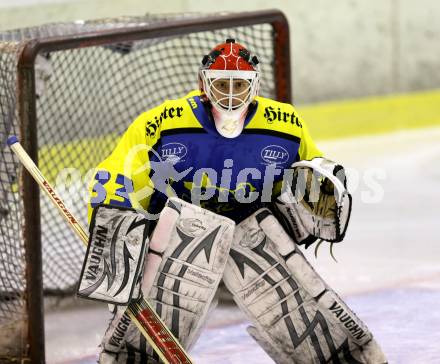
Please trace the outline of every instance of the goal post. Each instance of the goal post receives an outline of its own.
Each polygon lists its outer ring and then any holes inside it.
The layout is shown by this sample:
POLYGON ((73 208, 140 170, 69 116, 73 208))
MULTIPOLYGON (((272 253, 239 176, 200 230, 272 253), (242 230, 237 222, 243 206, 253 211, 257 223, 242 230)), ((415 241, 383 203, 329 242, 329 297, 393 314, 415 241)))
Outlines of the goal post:
POLYGON ((261 61, 261 95, 290 103, 292 95, 291 84, 289 28, 285 17, 278 9, 254 12, 207 14, 196 13, 151 15, 80 22, 52 24, 0 33, 0 363, 19 360, 40 363, 45 362, 43 298, 49 295, 61 296, 73 294, 80 272, 84 251, 74 234, 65 227, 56 211, 51 210, 45 196, 40 196, 38 187, 8 149, 5 139, 12 134, 18 134, 24 148, 51 182, 68 206, 82 222, 86 223, 86 207, 85 194, 90 170, 112 150, 118 138, 139 113, 160 104, 163 100, 181 97, 197 87, 197 70, 202 57, 216 44, 232 37, 257 54, 261 61), (9 344, 5 336, 13 334, 22 340, 9 344))

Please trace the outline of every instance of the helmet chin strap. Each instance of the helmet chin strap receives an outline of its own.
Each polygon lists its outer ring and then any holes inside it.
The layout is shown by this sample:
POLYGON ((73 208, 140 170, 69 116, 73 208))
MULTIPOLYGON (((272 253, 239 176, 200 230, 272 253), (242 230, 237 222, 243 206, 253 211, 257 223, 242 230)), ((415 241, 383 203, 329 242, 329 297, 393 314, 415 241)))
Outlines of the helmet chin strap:
POLYGON ((231 111, 219 111, 216 107, 212 107, 211 111, 214 119, 215 126, 220 135, 227 138, 235 138, 240 135, 244 127, 244 123, 248 108, 249 107, 245 107, 239 110, 231 111))

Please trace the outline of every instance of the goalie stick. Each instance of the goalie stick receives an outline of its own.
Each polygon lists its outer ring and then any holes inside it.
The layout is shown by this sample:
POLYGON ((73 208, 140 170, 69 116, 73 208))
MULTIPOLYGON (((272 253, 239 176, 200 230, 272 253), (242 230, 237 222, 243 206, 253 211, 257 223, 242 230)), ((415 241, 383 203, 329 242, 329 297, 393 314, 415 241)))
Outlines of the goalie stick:
MULTIPOLYGON (((178 341, 150 305, 143 297, 138 300, 133 301, 129 304, 127 311, 129 316, 153 348, 163 362, 167 364, 190 364, 193 362, 178 341)), ((88 234, 78 221, 67 208, 62 200, 44 177, 41 172, 21 145, 16 136, 10 136, 7 141, 8 144, 23 165, 56 206, 66 220, 86 246, 88 243, 88 234)))

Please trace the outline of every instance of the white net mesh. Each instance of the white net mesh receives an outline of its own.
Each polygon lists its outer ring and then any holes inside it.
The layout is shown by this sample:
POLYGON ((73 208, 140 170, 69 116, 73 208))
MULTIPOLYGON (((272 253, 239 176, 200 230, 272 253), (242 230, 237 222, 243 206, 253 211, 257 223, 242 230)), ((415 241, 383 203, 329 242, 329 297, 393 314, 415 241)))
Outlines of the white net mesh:
MULTIPOLYGON (((88 178, 85 174, 111 151, 117 139, 137 115, 167 99, 182 97, 189 91, 198 87, 197 73, 201 59, 214 45, 231 37, 258 53, 260 60, 261 82, 260 95, 275 98, 274 63, 274 33, 271 24, 255 25, 200 32, 177 36, 142 40, 134 42, 119 42, 101 46, 91 46, 40 54, 36 62, 37 122, 40 169, 65 200, 67 206, 85 225, 87 211, 85 198, 88 178), (58 182, 68 174, 69 185, 63 188, 58 182)), ((17 114, 17 52, 23 40, 36 38, 57 37, 146 25, 158 22, 201 17, 199 13, 110 19, 97 21, 54 24, 0 33, 0 342, 6 342, 1 336, 9 326, 22 327, 16 323, 25 320, 25 256, 22 233, 24 225, 20 195, 19 163, 6 145, 7 136, 19 133, 19 120, 17 114)), ((43 282, 45 295, 72 295, 79 276, 85 249, 46 197, 42 196, 40 201, 43 254, 43 282)), ((1 348, 0 355, 5 355, 10 353, 1 348)), ((19 328, 19 334, 25 336, 24 329, 19 328)))

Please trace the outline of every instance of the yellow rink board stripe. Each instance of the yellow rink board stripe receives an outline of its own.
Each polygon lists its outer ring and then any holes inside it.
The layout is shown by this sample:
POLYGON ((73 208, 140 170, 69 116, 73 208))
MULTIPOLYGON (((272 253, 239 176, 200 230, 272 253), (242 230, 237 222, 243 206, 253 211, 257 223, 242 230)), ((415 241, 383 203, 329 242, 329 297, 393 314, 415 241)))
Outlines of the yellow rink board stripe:
POLYGON ((363 135, 369 135, 407 129, 440 125, 440 90, 432 91, 358 99, 297 106, 298 111, 309 127, 313 138, 318 140, 341 138, 363 135))
POLYGON ((96 167, 104 158, 108 156, 116 145, 120 136, 113 133, 105 136, 84 139, 79 141, 66 142, 43 146, 39 148, 39 167, 49 182, 54 183, 57 176, 61 169, 68 168, 74 168, 78 170, 83 177, 92 168, 96 167), (92 153, 83 153, 84 150, 89 150, 92 149, 92 153))
MULTIPOLYGON (((314 139, 319 140, 342 138, 363 135, 370 135, 406 129, 426 127, 440 124, 440 90, 433 91, 341 101, 321 103, 296 107, 302 117, 307 123, 314 139)), ((103 137, 99 137, 65 143, 58 143, 41 147, 39 151, 40 168, 52 183, 59 171, 56 166, 63 168, 68 167, 77 168, 83 176, 89 169, 94 167, 111 152, 120 136, 112 134, 103 137), (82 151, 91 147, 95 149, 92 155, 83 155, 82 151)))

